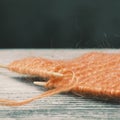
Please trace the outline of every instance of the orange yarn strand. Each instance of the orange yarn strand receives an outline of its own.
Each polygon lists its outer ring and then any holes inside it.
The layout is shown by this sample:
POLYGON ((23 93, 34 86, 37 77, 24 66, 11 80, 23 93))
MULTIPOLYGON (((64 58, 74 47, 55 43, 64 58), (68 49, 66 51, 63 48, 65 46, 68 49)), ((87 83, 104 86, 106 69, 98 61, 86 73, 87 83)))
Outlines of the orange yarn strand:
POLYGON ((64 87, 62 88, 57 88, 50 90, 47 91, 40 95, 38 95, 34 97, 24 100, 19 102, 14 100, 2 99, 0 99, 0 105, 9 106, 19 106, 27 104, 35 100, 50 96, 55 94, 68 91, 74 87, 77 83, 78 81, 74 79, 76 79, 74 74, 72 71, 73 76, 72 74, 72 78, 71 83, 67 84, 69 85, 64 85, 64 87))

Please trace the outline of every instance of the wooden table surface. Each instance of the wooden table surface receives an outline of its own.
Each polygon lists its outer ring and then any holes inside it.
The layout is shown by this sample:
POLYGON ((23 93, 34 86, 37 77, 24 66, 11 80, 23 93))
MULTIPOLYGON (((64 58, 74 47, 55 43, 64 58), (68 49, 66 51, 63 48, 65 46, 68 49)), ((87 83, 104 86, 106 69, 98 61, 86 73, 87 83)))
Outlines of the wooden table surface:
MULTIPOLYGON (((59 94, 39 100, 33 102, 24 106, 16 107, 12 107, 0 106, 0 120, 38 120, 36 119, 43 120, 68 120, 66 119, 73 120, 105 120, 119 120, 120 118, 120 103, 114 101, 110 102, 107 101, 97 100, 90 98, 85 98, 76 96, 70 93, 66 93, 64 94, 59 94)), ((45 88, 34 85, 33 85, 32 81, 39 78, 34 78, 28 77, 14 73, 4 69, 0 68, 0 98, 6 98, 18 100, 22 100, 39 94, 44 92, 46 90, 45 88)), ((104 49, 100 50, 92 49, 91 50, 87 49, 49 49, 1 49, 0 52, 0 63, 3 64, 7 64, 13 61, 14 60, 26 57, 33 56, 38 56, 47 58, 58 59, 69 59, 78 56, 87 52, 94 51, 115 52, 120 52, 120 50, 118 49, 104 49)))

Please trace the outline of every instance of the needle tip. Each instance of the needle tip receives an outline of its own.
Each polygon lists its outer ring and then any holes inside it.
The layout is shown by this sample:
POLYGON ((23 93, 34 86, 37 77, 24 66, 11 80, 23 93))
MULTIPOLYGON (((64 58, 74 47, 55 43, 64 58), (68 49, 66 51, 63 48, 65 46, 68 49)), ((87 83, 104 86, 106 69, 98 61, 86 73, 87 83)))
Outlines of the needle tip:
POLYGON ((41 86, 45 86, 46 84, 46 82, 44 82, 34 81, 33 84, 41 86))
POLYGON ((0 64, 0 68, 9 68, 5 65, 4 65, 0 64))

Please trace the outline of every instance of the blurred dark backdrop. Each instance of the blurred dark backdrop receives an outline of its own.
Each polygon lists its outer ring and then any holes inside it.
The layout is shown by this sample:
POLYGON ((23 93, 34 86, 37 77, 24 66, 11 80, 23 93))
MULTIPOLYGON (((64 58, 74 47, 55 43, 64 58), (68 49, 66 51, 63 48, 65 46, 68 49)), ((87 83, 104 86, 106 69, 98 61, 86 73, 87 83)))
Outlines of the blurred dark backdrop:
POLYGON ((120 0, 0 0, 0 48, 119 48, 120 46, 120 0))

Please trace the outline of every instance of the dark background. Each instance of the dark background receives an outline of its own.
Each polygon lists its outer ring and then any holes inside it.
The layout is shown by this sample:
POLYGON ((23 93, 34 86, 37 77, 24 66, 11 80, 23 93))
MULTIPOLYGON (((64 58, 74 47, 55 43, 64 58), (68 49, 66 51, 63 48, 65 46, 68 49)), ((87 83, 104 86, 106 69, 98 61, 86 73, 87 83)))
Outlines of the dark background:
POLYGON ((0 0, 0 48, 119 48, 120 46, 120 0, 0 0))

